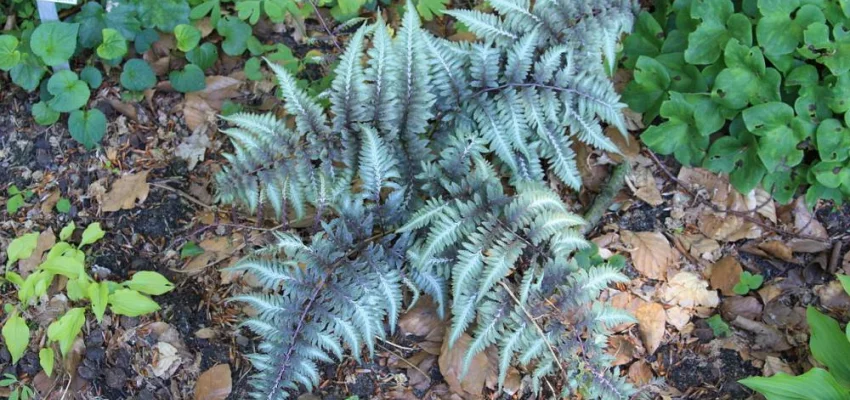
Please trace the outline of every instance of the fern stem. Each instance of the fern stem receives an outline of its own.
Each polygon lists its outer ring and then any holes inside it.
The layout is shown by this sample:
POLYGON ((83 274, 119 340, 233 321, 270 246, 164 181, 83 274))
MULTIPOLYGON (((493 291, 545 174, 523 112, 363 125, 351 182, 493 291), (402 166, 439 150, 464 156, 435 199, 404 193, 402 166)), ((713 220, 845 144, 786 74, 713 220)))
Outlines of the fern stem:
POLYGON ((326 272, 320 281, 313 290, 302 312, 298 322, 290 340, 289 347, 284 357, 281 367, 276 376, 266 400, 275 400, 274 396, 277 392, 289 365, 292 356, 295 349, 295 343, 300 334, 305 324, 308 314, 311 309, 321 290, 324 286, 331 272, 326 272))
POLYGON ((564 92, 577 95, 599 104, 603 105, 606 107, 616 107, 615 104, 606 103, 586 93, 575 89, 549 85, 533 82, 529 83, 509 83, 494 87, 485 88, 480 90, 473 94, 473 98, 477 98, 479 95, 490 92, 496 92, 511 88, 525 88, 529 87, 533 88, 553 90, 559 92, 564 92))
POLYGON ((597 225, 607 209, 611 206, 616 195, 624 186, 626 176, 631 170, 628 160, 625 160, 615 167, 607 183, 596 197, 591 206, 586 212, 583 217, 587 223, 582 230, 582 234, 587 234, 597 225))

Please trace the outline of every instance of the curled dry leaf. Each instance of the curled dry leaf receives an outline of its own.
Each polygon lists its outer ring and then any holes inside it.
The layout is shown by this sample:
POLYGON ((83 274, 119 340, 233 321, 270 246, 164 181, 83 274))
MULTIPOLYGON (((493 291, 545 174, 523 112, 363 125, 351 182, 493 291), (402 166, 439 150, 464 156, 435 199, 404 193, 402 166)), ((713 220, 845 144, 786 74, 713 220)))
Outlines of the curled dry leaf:
POLYGON ((151 364, 152 371, 155 376, 166 379, 172 376, 180 366, 182 364, 182 360, 176 348, 170 344, 165 342, 158 342, 154 347, 154 355, 151 364))
POLYGON ((146 181, 147 179, 148 171, 144 171, 134 174, 128 174, 123 176, 113 183, 111 190, 104 195, 101 205, 104 212, 112 212, 124 209, 132 209, 136 207, 137 203, 141 204, 145 201, 149 193, 150 187, 146 181))
POLYGON ((189 171, 193 170, 199 162, 204 161, 206 150, 211 147, 211 142, 206 133, 199 131, 195 131, 193 134, 183 140, 176 148, 175 155, 187 161, 189 171))
POLYGON ((635 317, 638 321, 638 326, 641 338, 648 355, 652 355, 660 345, 665 333, 665 327, 667 315, 662 305, 657 303, 646 303, 638 307, 635 313, 635 317))
POLYGON ((444 337, 447 320, 443 320, 438 317, 435 304, 429 296, 423 296, 412 309, 401 316, 398 324, 402 334, 410 336, 414 336, 423 339, 417 344, 426 352, 435 355, 440 355, 444 337))
POLYGON ((57 204, 61 197, 61 194, 59 190, 54 190, 48 197, 43 200, 40 208, 42 213, 47 216, 53 215, 55 205, 57 204))
POLYGON ((472 360, 469 368, 466 374, 461 378, 463 361, 472 339, 468 334, 465 333, 449 348, 447 336, 443 342, 438 362, 441 373, 452 391, 456 393, 466 395, 463 397, 482 398, 482 392, 490 371, 486 351, 478 353, 472 360))
POLYGON ((653 379, 653 375, 652 370, 649 364, 642 360, 638 360, 629 367, 628 371, 628 375, 632 383, 639 387, 647 384, 653 379))
POLYGON ((764 363, 763 372, 763 376, 769 377, 774 375, 780 372, 790 375, 796 375, 792 369, 783 361, 779 358, 774 356, 767 356, 764 363))
POLYGON ((183 107, 184 117, 188 128, 194 132, 207 128, 215 124, 217 113, 221 111, 222 104, 225 100, 232 99, 238 96, 243 82, 237 79, 227 76, 210 76, 206 78, 206 88, 200 91, 189 93, 186 95, 183 107))
POLYGON ((613 335, 609 339, 607 352, 614 357, 614 361, 612 362, 612 366, 617 366, 626 364, 632 361, 635 357, 637 350, 637 346, 628 335, 613 335))
POLYGON ((676 260, 676 254, 665 237, 661 233, 655 232, 641 232, 621 231, 621 239, 624 244, 632 248, 631 255, 632 260, 635 267, 640 273, 649 278, 659 280, 666 279, 667 270, 671 267, 676 260))
POLYGON ((664 201, 657 186, 655 178, 651 170, 645 167, 637 167, 629 177, 629 185, 636 197, 652 206, 660 206, 664 201))
POLYGON ((820 305, 830 311, 841 314, 846 314, 850 309, 850 295, 847 294, 842 285, 838 280, 834 280, 824 285, 816 286, 815 289, 815 293, 820 300, 820 305))
POLYGON ((767 254, 778 259, 788 262, 795 262, 794 256, 791 248, 783 242, 778 240, 771 240, 758 244, 758 248, 763 251, 767 254))
POLYGON ((787 341, 782 333, 778 330, 763 323, 739 316, 730 322, 735 326, 750 332, 755 335, 755 343, 753 347, 754 350, 779 351, 789 350, 792 346, 787 341))
POLYGON ((219 364, 209 369, 200 375, 196 383, 194 400, 225 400, 230 394, 232 390, 232 385, 231 370, 229 364, 219 364))
POLYGON ((739 262, 733 256, 726 256, 715 263, 712 267, 710 281, 712 289, 720 290, 723 295, 728 296, 734 296, 733 287, 740 281, 740 277, 743 270, 739 262))
POLYGON ((674 306, 666 310, 667 323, 673 326, 679 331, 681 332, 690 321, 692 314, 686 309, 678 306, 674 306))
POLYGON ((708 282, 700 278, 697 274, 689 272, 680 272, 671 278, 662 290, 663 299, 666 303, 679 305, 683 307, 690 308, 702 306, 712 308, 717 306, 719 302, 718 292, 708 289, 708 282))
POLYGON ((183 271, 189 274, 196 274, 201 272, 207 268, 220 262, 230 257, 239 250, 244 247, 243 236, 234 234, 235 235, 209 238, 200 242, 199 245, 204 251, 204 253, 192 258, 186 265, 183 271))
POLYGON ((739 316, 750 319, 756 320, 762 315, 763 306, 755 296, 749 296, 743 297, 737 296, 735 297, 725 298, 720 305, 720 310, 722 315, 725 320, 732 320, 739 316))
POLYGON ((819 222, 811 212, 808 207, 803 196, 797 198, 793 205, 793 209, 794 225, 795 231, 799 234, 810 236, 818 239, 827 240, 829 237, 827 232, 823 225, 819 222))

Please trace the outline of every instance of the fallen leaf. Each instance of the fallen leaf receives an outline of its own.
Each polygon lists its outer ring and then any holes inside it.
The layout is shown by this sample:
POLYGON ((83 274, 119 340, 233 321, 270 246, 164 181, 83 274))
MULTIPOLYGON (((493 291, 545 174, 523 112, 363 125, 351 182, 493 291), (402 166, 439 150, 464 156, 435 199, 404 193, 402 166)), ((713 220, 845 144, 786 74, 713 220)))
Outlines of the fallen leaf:
POLYGON ((229 364, 219 364, 209 369, 200 375, 195 385, 194 396, 194 400, 225 400, 230 394, 232 390, 232 385, 231 370, 229 364))
POLYGON ((417 344, 426 352, 435 355, 440 355, 446 328, 447 320, 441 320, 437 314, 436 306, 429 296, 423 296, 412 309, 401 316, 398 323, 401 333, 406 336, 414 336, 423 339, 417 344))
POLYGON ((450 348, 448 342, 447 337, 444 338, 438 362, 441 373, 453 392, 460 394, 464 394, 477 398, 483 398, 482 393, 487 377, 489 371, 486 351, 478 353, 473 357, 466 374, 461 379, 463 361, 472 339, 468 334, 464 333, 450 348))
POLYGON ((226 76, 210 76, 206 78, 206 86, 203 90, 186 94, 183 106, 184 118, 189 129, 193 132, 203 131, 216 123, 217 115, 221 110, 222 105, 225 100, 231 99, 237 97, 243 82, 234 78, 226 76))
POLYGON ((190 171, 194 169, 198 162, 204 161, 206 150, 211 147, 211 143, 207 134, 196 130, 194 133, 185 139, 178 145, 174 154, 188 162, 188 170, 190 171))
POLYGON ((777 224, 777 215, 775 202, 772 199, 772 195, 760 187, 757 187, 754 191, 753 195, 757 203, 757 208, 756 212, 772 222, 777 224))
POLYGON ((632 383, 636 385, 637 387, 641 387, 649 383, 653 379, 653 375, 652 370, 649 364, 642 360, 638 360, 631 365, 628 370, 628 375, 632 383))
POLYGON ((664 201, 659 190, 654 176, 651 170, 645 167, 638 166, 628 177, 628 183, 635 196, 641 200, 652 206, 660 206, 664 201))
POLYGON ((826 241, 813 240, 809 239, 793 238, 788 241, 788 245, 793 252, 804 253, 819 253, 824 251, 830 248, 830 243, 826 241))
POLYGON ((158 342, 154 347, 154 353, 151 365, 153 374, 157 377, 166 379, 172 376, 180 366, 182 362, 182 360, 176 348, 170 344, 165 342, 158 342))
POLYGON ((734 296, 736 297, 725 298, 720 305, 720 310, 722 315, 725 320, 733 320, 738 316, 754 320, 759 318, 762 315, 763 307, 757 298, 750 296, 743 297, 739 296, 734 296))
POLYGON ((52 248, 56 242, 56 236, 50 227, 48 229, 40 233, 37 239, 36 247, 29 258, 19 261, 18 264, 19 273, 24 277, 28 276, 30 272, 34 271, 42 261, 43 254, 52 248))
POLYGON ((766 356, 763 371, 763 376, 768 377, 772 376, 780 372, 790 375, 796 375, 792 369, 783 361, 779 358, 774 356, 766 356))
POLYGON ((713 308, 717 306, 719 302, 719 298, 717 292, 712 290, 707 290, 708 282, 700 278, 697 274, 683 271, 677 274, 669 280, 666 286, 662 289, 664 301, 670 304, 676 304, 688 308, 701 306, 713 308))
POLYGON ((609 337, 607 351, 614 359, 611 365, 614 366, 624 365, 632 361, 635 357, 637 347, 630 337, 623 335, 616 335, 609 337))
POLYGON ((639 232, 621 231, 621 239, 625 245, 632 247, 631 256, 634 266, 640 273, 649 278, 658 280, 662 280, 666 278, 668 268, 672 266, 676 259, 674 251, 665 237, 661 233, 655 232, 639 232))
POLYGON ((697 233, 698 234, 691 234, 677 235, 677 237, 694 257, 711 260, 717 257, 711 254, 720 249, 719 243, 715 240, 706 237, 705 235, 697 233))
POLYGON ((624 136, 615 126, 607 126, 604 131, 606 137, 612 141, 620 151, 621 154, 613 153, 609 155, 611 159, 617 162, 624 162, 623 156, 630 160, 633 159, 639 155, 641 150, 640 143, 641 142, 628 132, 624 136))
POLYGON ((755 334, 755 342, 753 346, 753 350, 778 351, 784 351, 793 348, 786 340, 784 335, 778 330, 763 323, 739 316, 730 322, 735 326, 755 334))
POLYGON ((830 311, 843 315, 850 311, 850 295, 847 294, 839 280, 834 280, 824 285, 816 286, 814 291, 820 300, 820 305, 830 311))
POLYGON ((727 256, 717 261, 712 267, 710 279, 711 288, 721 290, 721 293, 727 296, 734 296, 733 287, 740 281, 740 277, 743 270, 739 262, 733 256, 727 256))
POLYGON ((101 205, 104 212, 112 212, 124 209, 132 209, 136 207, 137 203, 140 204, 144 202, 149 194, 150 187, 146 180, 149 171, 143 171, 135 174, 128 174, 123 176, 113 183, 111 190, 104 195, 101 205))
POLYGON ((217 333, 214 329, 210 328, 201 328, 194 333, 195 337, 202 339, 209 339, 214 338, 217 334, 217 333))
POLYGON ((823 225, 819 222, 811 212, 805 201, 805 196, 797 197, 793 205, 793 209, 794 225, 795 231, 799 234, 805 235, 820 239, 827 240, 829 237, 827 232, 823 225))
POLYGON ((758 244, 758 248, 762 250, 769 255, 778 259, 788 262, 795 262, 793 255, 792 249, 783 242, 778 240, 771 240, 758 244))
POLYGON ((667 322, 681 332, 690 321, 692 315, 687 309, 677 306, 673 306, 666 310, 666 314, 667 322))
POLYGON ((42 213, 47 216, 53 215, 55 206, 61 198, 61 194, 59 190, 55 190, 46 198, 43 201, 40 208, 42 213))
POLYGON ((235 235, 229 236, 221 236, 205 239, 198 244, 205 252, 193 258, 184 267, 183 271, 189 274, 196 274, 202 272, 208 267, 216 264, 230 257, 239 250, 244 248, 243 235, 235 235))
POLYGON ((657 303, 647 303, 638 307, 634 314, 638 322, 638 326, 641 338, 648 355, 652 354, 656 351, 664 337, 666 320, 666 313, 662 305, 657 303))

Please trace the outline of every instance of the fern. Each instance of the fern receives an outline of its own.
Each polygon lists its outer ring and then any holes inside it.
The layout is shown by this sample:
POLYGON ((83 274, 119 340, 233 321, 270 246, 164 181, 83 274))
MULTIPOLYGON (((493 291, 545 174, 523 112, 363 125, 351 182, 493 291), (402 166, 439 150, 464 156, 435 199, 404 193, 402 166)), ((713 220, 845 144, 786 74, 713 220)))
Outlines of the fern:
POLYGON ((252 272, 263 291, 234 296, 258 312, 243 325, 264 339, 258 353, 250 357, 258 373, 253 377, 254 398, 284 399, 319 384, 318 364, 340 359, 347 350, 356 358, 374 353, 375 340, 394 330, 409 288, 414 302, 424 292, 436 301, 440 315, 451 319, 450 343, 465 333, 473 335, 465 364, 490 345, 498 348, 500 385, 512 365, 528 371, 535 390, 541 390, 543 380, 557 377, 565 396, 580 394, 588 398, 625 398, 634 390, 608 366, 610 359, 604 351, 606 329, 631 317, 596 300, 603 288, 626 278, 612 266, 578 266, 572 255, 590 245, 579 232, 583 223, 543 181, 552 175, 574 189, 581 186, 571 145, 575 140, 609 151, 618 150, 602 132, 602 124, 623 126, 620 101, 604 71, 621 33, 631 28, 633 3, 625 0, 549 1, 494 0, 495 14, 458 10, 445 12, 466 24, 481 40, 475 43, 453 43, 424 32, 411 3, 392 37, 384 20, 359 28, 350 38, 329 93, 329 111, 295 84, 296 79, 280 66, 269 64, 279 80, 285 116, 240 114, 225 118, 234 151, 225 156, 229 164, 216 176, 219 202, 237 205, 265 220, 268 209, 284 226, 271 243, 231 268, 252 272))

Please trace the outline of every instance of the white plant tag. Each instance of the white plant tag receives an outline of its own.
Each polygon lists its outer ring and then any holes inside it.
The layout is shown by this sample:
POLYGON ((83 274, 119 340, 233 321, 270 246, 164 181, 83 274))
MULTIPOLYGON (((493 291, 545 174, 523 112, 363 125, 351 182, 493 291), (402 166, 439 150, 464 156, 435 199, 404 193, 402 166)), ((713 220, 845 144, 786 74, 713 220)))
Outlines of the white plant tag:
POLYGON ((55 3, 60 3, 65 4, 76 5, 78 1, 79 0, 42 0, 45 1, 55 3))

